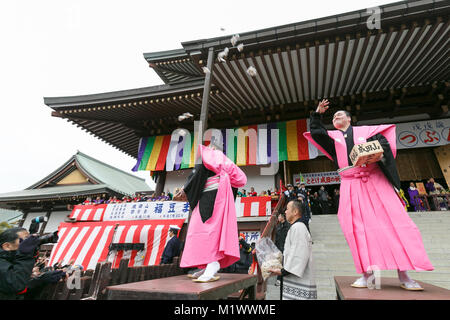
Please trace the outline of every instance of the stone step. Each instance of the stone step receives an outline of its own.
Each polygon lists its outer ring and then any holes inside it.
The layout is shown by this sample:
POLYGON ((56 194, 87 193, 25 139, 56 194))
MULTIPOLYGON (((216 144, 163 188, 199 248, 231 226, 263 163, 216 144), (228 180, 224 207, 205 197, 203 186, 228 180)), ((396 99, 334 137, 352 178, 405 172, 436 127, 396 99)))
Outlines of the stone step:
MULTIPOLYGON (((333 300, 337 298, 334 282, 334 276, 338 275, 355 277, 355 280, 361 276, 356 272, 351 253, 343 234, 336 215, 321 215, 319 216, 313 216, 310 226, 311 233, 313 240, 313 257, 315 278, 318 290, 318 299, 333 300)), ((432 284, 443 288, 450 289, 450 211, 440 212, 409 213, 409 215, 417 226, 421 233, 424 245, 428 256, 435 269, 434 271, 422 272, 409 271, 409 275, 414 279, 432 284)), ((388 277, 397 278, 397 270, 382 270, 380 272, 382 277, 388 277)), ((268 285, 268 291, 271 291, 271 298, 279 300, 279 287, 271 286, 268 285)))

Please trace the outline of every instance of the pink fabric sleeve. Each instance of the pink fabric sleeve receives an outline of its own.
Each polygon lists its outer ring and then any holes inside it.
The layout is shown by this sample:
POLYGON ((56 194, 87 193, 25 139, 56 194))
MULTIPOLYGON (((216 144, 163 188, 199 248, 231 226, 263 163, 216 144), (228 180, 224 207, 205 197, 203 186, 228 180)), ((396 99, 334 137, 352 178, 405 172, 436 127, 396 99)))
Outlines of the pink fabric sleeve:
POLYGON ((330 156, 328 152, 327 152, 313 139, 310 132, 304 132, 303 135, 306 139, 310 142, 318 149, 328 158, 333 161, 334 161, 332 157, 330 156))
POLYGON ((247 178, 244 172, 235 164, 224 154, 219 150, 214 150, 210 148, 203 145, 199 145, 199 154, 201 155, 203 163, 207 169, 212 171, 217 174, 221 174, 225 173, 229 175, 231 186, 236 188, 245 186, 247 182, 247 178))

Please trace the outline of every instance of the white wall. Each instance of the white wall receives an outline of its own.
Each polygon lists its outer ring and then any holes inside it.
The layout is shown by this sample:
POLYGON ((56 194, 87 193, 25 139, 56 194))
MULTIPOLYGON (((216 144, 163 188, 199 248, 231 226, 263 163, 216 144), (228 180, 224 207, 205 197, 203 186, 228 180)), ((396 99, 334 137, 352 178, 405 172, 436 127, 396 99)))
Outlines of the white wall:
POLYGON ((71 211, 56 211, 51 213, 50 218, 47 223, 44 233, 51 233, 58 230, 58 227, 61 222, 64 222, 65 218, 69 215, 70 215, 71 211))
POLYGON ((273 175, 260 175, 260 170, 262 166, 246 166, 244 167, 240 167, 244 172, 247 176, 247 183, 244 187, 239 189, 246 189, 247 193, 251 189, 249 188, 254 187, 255 191, 259 194, 261 191, 271 189, 273 190, 275 186, 275 179, 273 175))
MULTIPOLYGON (((247 184, 242 189, 250 190, 250 187, 254 187, 256 192, 259 194, 261 191, 270 189, 270 188, 274 189, 275 185, 275 180, 273 175, 268 176, 266 175, 260 176, 260 170, 261 166, 246 166, 241 168, 247 176, 247 184)), ((183 186, 192 169, 185 169, 187 170, 182 170, 167 172, 165 185, 164 190, 166 193, 169 189, 173 194, 175 188, 183 186)))
MULTIPOLYGON (((72 212, 69 211, 54 211, 56 212, 52 212, 45 228, 44 233, 50 233, 58 230, 58 227, 61 222, 63 222, 67 215, 68 215, 72 212)), ((29 229, 31 222, 32 219, 37 217, 40 216, 46 216, 46 212, 34 212, 28 214, 26 219, 23 225, 23 228, 29 229)))

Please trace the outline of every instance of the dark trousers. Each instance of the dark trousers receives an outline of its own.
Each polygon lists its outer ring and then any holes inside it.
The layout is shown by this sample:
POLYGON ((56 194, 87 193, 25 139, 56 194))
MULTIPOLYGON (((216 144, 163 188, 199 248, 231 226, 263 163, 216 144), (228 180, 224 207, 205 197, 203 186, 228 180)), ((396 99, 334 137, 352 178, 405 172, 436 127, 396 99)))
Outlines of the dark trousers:
POLYGON ((320 200, 319 199, 322 210, 322 214, 327 214, 329 213, 328 206, 328 201, 322 200, 320 200))

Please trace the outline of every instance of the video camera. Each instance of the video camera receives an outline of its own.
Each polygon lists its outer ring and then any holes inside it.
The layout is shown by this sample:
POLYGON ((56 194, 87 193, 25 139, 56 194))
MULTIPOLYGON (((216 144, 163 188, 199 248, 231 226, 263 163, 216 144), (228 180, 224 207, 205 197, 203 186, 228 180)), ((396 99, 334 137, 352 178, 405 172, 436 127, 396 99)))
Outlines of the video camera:
MULTIPOLYGON (((31 222, 29 229, 30 234, 33 234, 38 233, 40 223, 48 221, 47 217, 43 216, 39 216, 39 217, 34 218, 31 222)), ((46 235, 39 237, 39 245, 47 244, 48 243, 57 243, 58 239, 59 239, 58 234, 57 236, 58 231, 56 231, 51 234, 46 235)))

